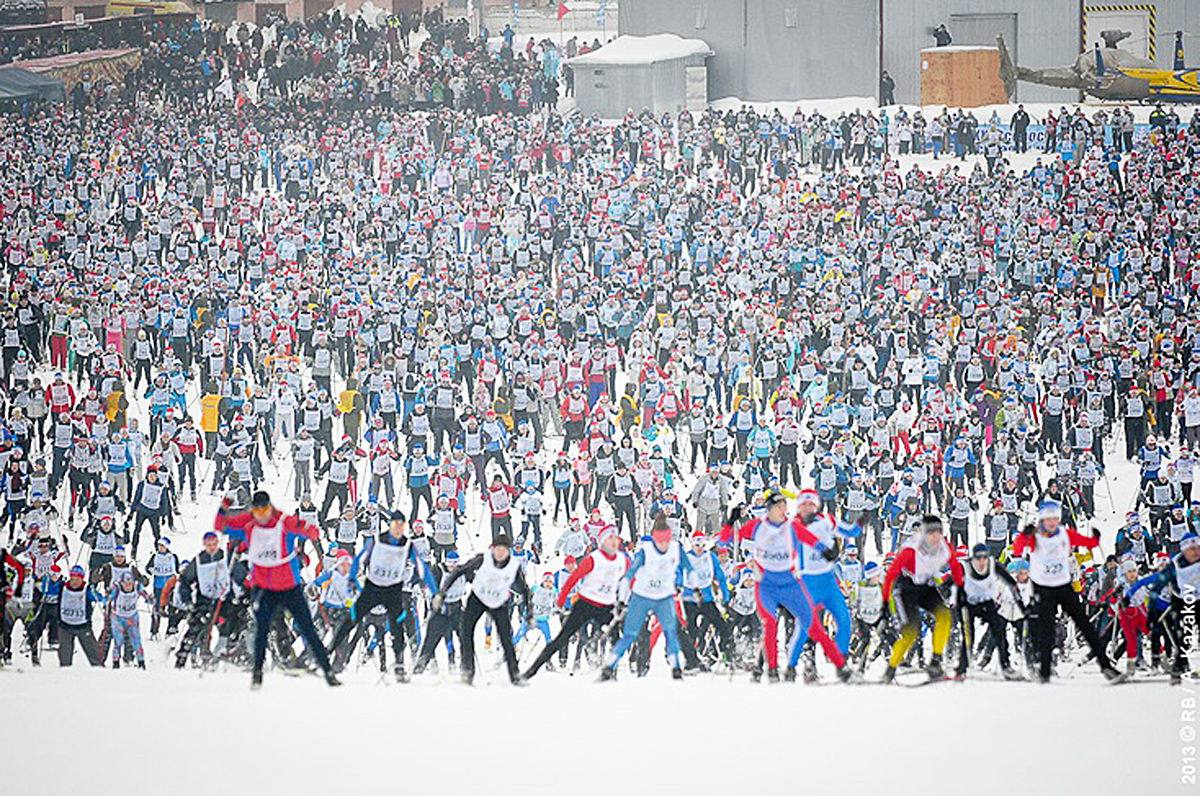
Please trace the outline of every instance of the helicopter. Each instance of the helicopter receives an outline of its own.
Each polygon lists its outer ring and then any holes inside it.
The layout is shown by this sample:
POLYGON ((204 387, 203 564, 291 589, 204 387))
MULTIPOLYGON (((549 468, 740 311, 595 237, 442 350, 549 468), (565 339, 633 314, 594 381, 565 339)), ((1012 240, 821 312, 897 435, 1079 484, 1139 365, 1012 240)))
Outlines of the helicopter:
POLYGON ((1034 69, 1014 65, 1002 35, 996 37, 1000 58, 1000 76, 1010 100, 1014 95, 1017 81, 1021 81, 1078 90, 1098 99, 1142 103, 1165 102, 1179 103, 1200 102, 1200 69, 1185 67, 1184 60, 1183 31, 1174 32, 1174 61, 1172 69, 1159 68, 1153 62, 1118 48, 1117 44, 1131 35, 1129 31, 1105 30, 1099 34, 1105 45, 1096 44, 1093 50, 1081 53, 1072 65, 1034 69))

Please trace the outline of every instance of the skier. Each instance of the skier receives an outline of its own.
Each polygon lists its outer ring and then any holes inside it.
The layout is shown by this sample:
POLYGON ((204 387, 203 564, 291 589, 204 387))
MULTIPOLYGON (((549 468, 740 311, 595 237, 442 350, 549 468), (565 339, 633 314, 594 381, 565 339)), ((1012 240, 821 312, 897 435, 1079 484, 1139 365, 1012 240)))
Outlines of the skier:
MULTIPOLYGON (((405 625, 402 616, 405 612, 403 593, 404 578, 411 565, 432 592, 437 592, 438 585, 418 555, 412 541, 407 535, 406 522, 403 513, 392 513, 390 529, 376 538, 368 539, 361 554, 353 560, 348 576, 351 581, 356 580, 360 567, 366 572, 366 580, 362 592, 356 599, 348 617, 340 624, 327 650, 327 655, 333 655, 356 627, 368 618, 375 607, 382 606, 386 614, 387 630, 391 633, 393 650, 395 655, 394 674, 399 683, 409 682, 404 663, 405 625)), ((339 657, 339 669, 345 661, 339 657)))
MULTIPOLYGON (((511 541, 507 534, 502 532, 496 535, 488 551, 477 555, 452 573, 445 586, 448 590, 458 579, 471 575, 471 589, 464 608, 460 635, 462 642, 462 676, 465 684, 472 685, 475 672, 474 635, 477 622, 485 613, 492 619, 498 632, 510 679, 514 685, 522 685, 523 681, 519 674, 509 614, 509 605, 513 591, 523 600, 523 614, 527 625, 532 625, 530 592, 521 574, 521 562, 511 555, 511 541)), ((431 608, 436 611, 440 609, 444 598, 439 594, 432 599, 431 608)))
POLYGON ((943 588, 949 578, 957 586, 962 587, 964 571, 945 538, 941 519, 934 515, 924 515, 920 529, 903 546, 888 569, 883 588, 883 594, 900 626, 900 636, 894 643, 883 681, 889 683, 894 681, 896 669, 918 638, 920 627, 920 609, 933 615, 934 623, 931 659, 926 670, 931 680, 943 679, 942 656, 950 635, 952 617, 943 588))
MULTIPOLYGON (((452 583, 448 582, 459 565, 460 557, 456 550, 450 550, 444 556, 444 570, 437 579, 439 583, 438 593, 442 596, 440 608, 436 610, 431 609, 426 628, 425 637, 418 657, 414 667, 414 673, 419 674, 423 672, 435 655, 437 644, 444 640, 447 647, 449 665, 453 666, 455 661, 453 638, 458 633, 462 623, 463 598, 466 594, 468 583, 462 579, 455 579, 452 583)), ((461 635, 458 641, 461 647, 461 635)))
POLYGON ((69 667, 73 663, 75 641, 78 641, 91 666, 103 666, 103 657, 92 629, 92 611, 94 603, 102 599, 85 582, 85 569, 78 564, 70 568, 68 579, 59 593, 57 620, 59 641, 58 655, 60 666, 69 667))
MULTIPOLYGON (((811 630, 815 639, 821 642, 827 655, 837 668, 841 680, 849 680, 852 674, 845 664, 853 629, 849 610, 836 573, 838 548, 842 541, 853 538, 860 529, 835 522, 831 515, 818 513, 820 498, 816 490, 808 489, 800 491, 797 519, 816 538, 820 540, 823 549, 819 551, 811 545, 803 545, 798 555, 798 568, 800 576, 813 604, 814 616, 811 628, 797 624, 791 644, 785 679, 793 681, 796 675, 795 668, 811 630), (820 618, 816 613, 817 608, 823 609, 831 615, 836 625, 835 643, 829 643, 820 618)), ((811 659, 805 675, 805 682, 815 682, 817 678, 815 666, 811 659)))
POLYGON ((113 641, 112 669, 119 669, 123 648, 128 644, 133 650, 138 668, 145 669, 145 656, 141 638, 138 605, 139 601, 150 602, 150 595, 136 583, 132 572, 127 571, 122 573, 117 584, 113 587, 107 598, 111 605, 111 630, 113 641))
POLYGON ((725 574, 716 551, 706 549, 707 538, 703 529, 697 528, 691 535, 692 548, 685 554, 691 566, 691 570, 684 573, 681 592, 687 624, 687 632, 697 649, 697 655, 703 647, 702 641, 709 628, 715 629, 721 650, 728 664, 732 662, 732 646, 729 625, 717 606, 715 585, 719 587, 724 603, 729 604, 730 591, 725 574), (705 625, 699 625, 702 618, 705 625))
POLYGON ((1023 607, 1015 581, 1004 568, 997 565, 991 555, 987 544, 981 543, 973 547, 969 567, 965 567, 964 579, 959 607, 962 621, 961 652, 955 676, 960 679, 965 676, 968 667, 974 631, 974 623, 977 618, 985 623, 998 648, 1002 673, 1006 680, 1016 680, 1023 679, 1011 667, 1004 620, 997 610, 997 601, 1001 587, 1008 590, 1019 607, 1023 607))
MULTIPOLYGON (((812 600, 803 584, 794 574, 795 560, 803 544, 811 544, 819 555, 832 554, 830 560, 836 559, 836 549, 826 547, 825 543, 815 537, 802 523, 789 521, 786 497, 777 490, 770 490, 764 496, 765 516, 745 522, 735 529, 734 525, 741 519, 741 506, 735 507, 719 538, 721 544, 750 542, 752 560, 760 575, 757 586, 758 613, 763 625, 763 646, 769 682, 778 682, 778 610, 782 606, 794 617, 798 627, 808 627, 813 617, 812 600)), ((756 681, 761 679, 761 669, 756 665, 751 677, 756 681)))
MULTIPOLYGON (((547 646, 552 639, 549 623, 549 618, 554 611, 557 592, 554 586, 554 571, 548 570, 542 574, 541 582, 533 590, 531 611, 536 629, 541 633, 547 646)), ((526 636, 528 628, 523 624, 517 630, 513 640, 515 646, 526 636)))
POLYGON ((177 555, 170 551, 171 540, 165 536, 161 536, 156 543, 156 551, 146 563, 146 570, 152 578, 153 595, 154 599, 151 608, 152 617, 150 630, 152 639, 157 639, 162 616, 161 604, 164 587, 169 580, 179 574, 180 561, 177 555))
POLYGON ((622 580, 630 585, 630 593, 621 636, 617 643, 609 652, 601 672, 601 680, 615 679, 617 664, 636 639, 651 612, 655 616, 666 639, 667 656, 672 668, 672 678, 680 681, 683 677, 680 661, 680 646, 676 622, 675 600, 676 584, 680 577, 692 571, 691 563, 683 552, 663 514, 658 513, 651 531, 651 543, 640 546, 622 580))
POLYGON ((1165 590, 1169 595, 1171 607, 1159 621, 1166 622, 1165 629, 1172 642, 1174 653, 1170 671, 1170 681, 1172 685, 1180 685, 1187 661, 1187 655, 1192 652, 1190 645, 1195 643, 1195 616, 1200 599, 1200 536, 1191 530, 1179 540, 1180 550, 1157 575, 1149 587, 1150 600, 1156 600, 1165 590))
POLYGON ((1061 524, 1062 508, 1058 501, 1046 500, 1039 505, 1039 521, 1036 527, 1031 524, 1022 530, 1013 546, 1013 556, 1029 556, 1030 574, 1034 587, 1030 608, 1034 616, 1034 640, 1039 656, 1039 681, 1046 684, 1050 679, 1057 613, 1060 606, 1082 634, 1105 677, 1111 682, 1119 682, 1124 678, 1111 664, 1094 626, 1088 620, 1079 598, 1072 585, 1072 547, 1095 549, 1099 544, 1099 531, 1092 537, 1085 537, 1061 524))
POLYGON ((254 598, 256 627, 252 669, 252 689, 257 690, 262 684, 268 634, 277 609, 286 608, 292 615, 294 624, 315 656, 329 686, 341 685, 332 672, 328 657, 320 640, 303 593, 297 547, 302 540, 311 540, 320 551, 319 531, 315 526, 281 512, 272 505, 269 495, 261 489, 252 496, 248 512, 229 514, 230 498, 223 499, 214 522, 215 530, 223 532, 233 541, 246 541, 251 568, 251 582, 256 591, 254 598))
POLYGON ((229 566, 224 550, 220 549, 218 535, 213 531, 207 531, 203 538, 203 548, 184 568, 175 586, 178 601, 187 609, 188 630, 183 636, 176 654, 175 666, 178 670, 184 668, 190 655, 198 643, 198 653, 207 658, 209 654, 208 643, 212 628, 217 623, 225 598, 228 594, 231 580, 229 566))
POLYGON ((593 550, 577 562, 573 571, 561 583, 556 603, 559 609, 565 607, 568 597, 577 590, 574 601, 558 633, 524 673, 523 679, 528 680, 560 650, 565 651, 566 646, 576 633, 593 624, 606 629, 613 621, 613 611, 618 595, 618 585, 626 571, 630 560, 620 551, 621 541, 615 526, 607 525, 601 533, 597 549, 593 550))

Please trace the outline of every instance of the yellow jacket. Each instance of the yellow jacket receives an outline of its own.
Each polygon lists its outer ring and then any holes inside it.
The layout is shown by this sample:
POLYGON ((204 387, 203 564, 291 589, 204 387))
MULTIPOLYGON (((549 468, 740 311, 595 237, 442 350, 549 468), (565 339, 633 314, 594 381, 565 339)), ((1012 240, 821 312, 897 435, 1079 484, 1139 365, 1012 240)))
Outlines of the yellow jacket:
POLYGON ((201 428, 204 432, 213 433, 218 432, 219 420, 219 408, 222 396, 218 394, 207 394, 201 398, 202 415, 201 418, 201 428))

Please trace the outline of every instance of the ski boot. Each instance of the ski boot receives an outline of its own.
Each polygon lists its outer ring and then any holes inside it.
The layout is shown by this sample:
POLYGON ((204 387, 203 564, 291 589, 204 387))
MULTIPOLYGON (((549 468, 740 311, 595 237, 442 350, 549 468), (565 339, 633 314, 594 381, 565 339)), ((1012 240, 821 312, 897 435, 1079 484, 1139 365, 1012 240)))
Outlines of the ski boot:
POLYGON ((397 665, 394 670, 394 674, 397 682, 403 684, 409 682, 409 677, 403 665, 397 665))
POLYGON ((816 669, 815 662, 811 661, 807 661, 804 669, 803 682, 806 684, 818 684, 820 679, 816 669))
POLYGON ((756 666, 751 671, 751 680, 753 683, 757 683, 761 682, 762 676, 762 669, 756 666))
POLYGON ((117 659, 112 661, 112 668, 115 670, 120 668, 120 661, 121 660, 117 659))
POLYGON ((251 691, 257 691, 261 689, 263 681, 263 674, 261 670, 256 670, 252 672, 251 691))
POLYGON ((770 668, 767 672, 767 678, 769 683, 775 684, 780 682, 780 677, 779 672, 777 668, 770 668))
POLYGON ((1138 668, 1138 664, 1136 660, 1127 660, 1126 677, 1132 679, 1136 673, 1138 668))
POLYGON ((885 671, 881 682, 885 684, 890 684, 895 681, 896 673, 896 667, 889 664, 885 671))
POLYGON ((146 669, 145 661, 144 660, 140 660, 138 661, 137 662, 137 667, 142 670, 146 669))
POLYGON ((599 679, 600 682, 614 681, 616 678, 616 673, 615 666, 605 666, 601 668, 599 679))
POLYGON ((848 665, 843 665, 837 669, 837 675, 839 680, 845 684, 856 684, 862 681, 860 674, 852 667, 848 665))
POLYGON ((1173 686, 1177 686, 1181 685, 1182 681, 1182 674, 1178 671, 1172 670, 1170 674, 1169 683, 1173 686))
POLYGON ((784 676, 784 681, 791 683, 796 681, 797 677, 797 673, 795 667, 790 666, 785 669, 784 676))
POLYGON ((672 670, 672 678, 675 680, 683 680, 684 678, 683 671, 679 666, 675 666, 672 670))
POLYGON ((942 665, 941 655, 932 655, 929 663, 925 670, 930 680, 936 680, 945 679, 946 675, 942 665))
POLYGON ((1123 674, 1111 666, 1101 670, 1108 683, 1114 685, 1124 683, 1128 678, 1128 674, 1123 674))
POLYGON ((1012 681, 1020 681, 1024 679, 1017 671, 1010 666, 1002 668, 1002 674, 1005 680, 1012 681))

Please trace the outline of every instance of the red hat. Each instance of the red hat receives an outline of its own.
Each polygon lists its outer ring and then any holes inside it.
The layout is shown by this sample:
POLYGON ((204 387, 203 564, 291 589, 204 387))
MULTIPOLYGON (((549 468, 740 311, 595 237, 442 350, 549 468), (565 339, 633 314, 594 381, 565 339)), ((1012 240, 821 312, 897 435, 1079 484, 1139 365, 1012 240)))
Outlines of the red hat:
POLYGON ((572 555, 568 555, 564 560, 564 564, 569 565, 577 563, 576 557, 572 555))
POLYGON ((707 538, 706 535, 702 529, 697 529, 690 535, 693 540, 699 539, 704 540, 707 538))
POLYGON ((342 559, 352 559, 351 551, 341 548, 336 552, 335 556, 339 561, 342 559))

